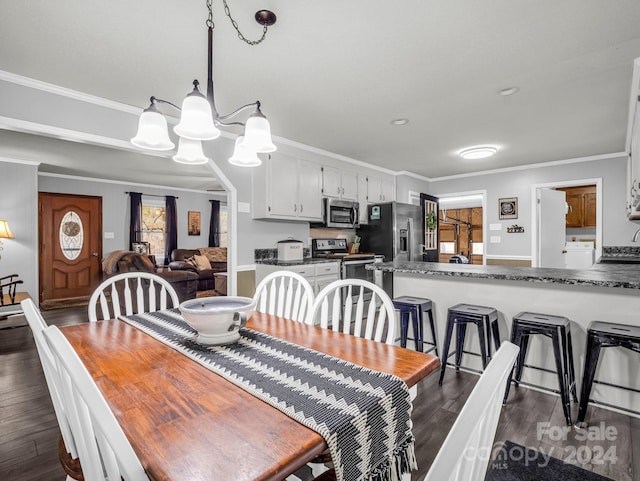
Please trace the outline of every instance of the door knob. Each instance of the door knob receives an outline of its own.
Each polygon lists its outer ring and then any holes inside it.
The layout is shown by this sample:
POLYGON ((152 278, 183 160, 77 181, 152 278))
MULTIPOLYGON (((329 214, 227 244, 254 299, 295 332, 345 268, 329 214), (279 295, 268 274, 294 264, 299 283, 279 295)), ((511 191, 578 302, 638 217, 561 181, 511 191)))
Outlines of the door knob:
POLYGON ((93 252, 91 255, 95 257, 97 257, 100 255, 96 252, 93 252))

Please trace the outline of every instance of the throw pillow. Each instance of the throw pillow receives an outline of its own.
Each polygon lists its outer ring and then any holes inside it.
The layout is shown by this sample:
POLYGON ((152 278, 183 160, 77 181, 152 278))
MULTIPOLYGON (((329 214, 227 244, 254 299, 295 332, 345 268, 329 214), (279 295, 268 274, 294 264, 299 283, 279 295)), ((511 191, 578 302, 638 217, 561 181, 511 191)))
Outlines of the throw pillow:
POLYGON ((186 264, 196 269, 197 269, 197 263, 195 259, 195 256, 190 256, 192 257, 185 258, 184 261, 186 264))
POLYGON ((199 250, 201 254, 207 257, 210 262, 227 262, 227 247, 200 247, 199 250))
POLYGON ((195 266, 197 270, 202 270, 211 269, 211 266, 209 261, 205 256, 199 255, 194 255, 193 258, 195 262, 195 266))

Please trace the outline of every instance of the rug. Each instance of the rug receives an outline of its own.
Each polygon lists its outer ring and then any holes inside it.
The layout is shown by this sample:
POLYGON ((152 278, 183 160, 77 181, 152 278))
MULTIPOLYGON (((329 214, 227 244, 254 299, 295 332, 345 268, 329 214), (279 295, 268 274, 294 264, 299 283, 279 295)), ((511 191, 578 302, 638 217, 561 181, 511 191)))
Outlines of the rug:
POLYGON ((551 481, 612 481, 608 478, 584 469, 578 465, 569 464, 550 456, 548 451, 540 451, 517 444, 510 441, 506 441, 503 448, 499 450, 497 448, 493 451, 497 458, 489 464, 485 481, 536 481, 540 480, 551 481))

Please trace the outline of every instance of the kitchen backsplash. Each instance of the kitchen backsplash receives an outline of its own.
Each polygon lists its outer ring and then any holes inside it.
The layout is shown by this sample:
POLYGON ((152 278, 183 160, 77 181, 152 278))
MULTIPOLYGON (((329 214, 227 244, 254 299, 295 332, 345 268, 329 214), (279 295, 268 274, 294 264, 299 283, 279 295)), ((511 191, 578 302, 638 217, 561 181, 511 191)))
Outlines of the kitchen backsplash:
MULTIPOLYGON (((278 248, 270 248, 268 249, 254 249, 254 261, 277 260, 278 248)), ((311 249, 307 247, 303 247, 303 258, 311 258, 311 249)))
POLYGON ((602 255, 607 257, 640 256, 640 247, 632 246, 603 246, 602 255))

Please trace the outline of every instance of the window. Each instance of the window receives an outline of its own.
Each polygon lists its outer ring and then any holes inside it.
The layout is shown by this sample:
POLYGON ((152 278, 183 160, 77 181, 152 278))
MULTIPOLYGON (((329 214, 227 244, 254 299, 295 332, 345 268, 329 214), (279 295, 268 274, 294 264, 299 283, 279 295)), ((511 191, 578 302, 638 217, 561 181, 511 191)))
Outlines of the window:
POLYGON ((228 213, 227 204, 221 203, 220 206, 220 232, 219 237, 220 243, 220 247, 228 247, 228 213))
POLYGON ((455 254, 456 251, 455 246, 455 242, 440 242, 440 253, 445 254, 455 254))
POLYGON ((159 266, 164 264, 166 218, 164 198, 151 198, 143 196, 142 201, 142 230, 141 241, 149 242, 150 250, 150 254, 156 256, 156 262, 159 266))

